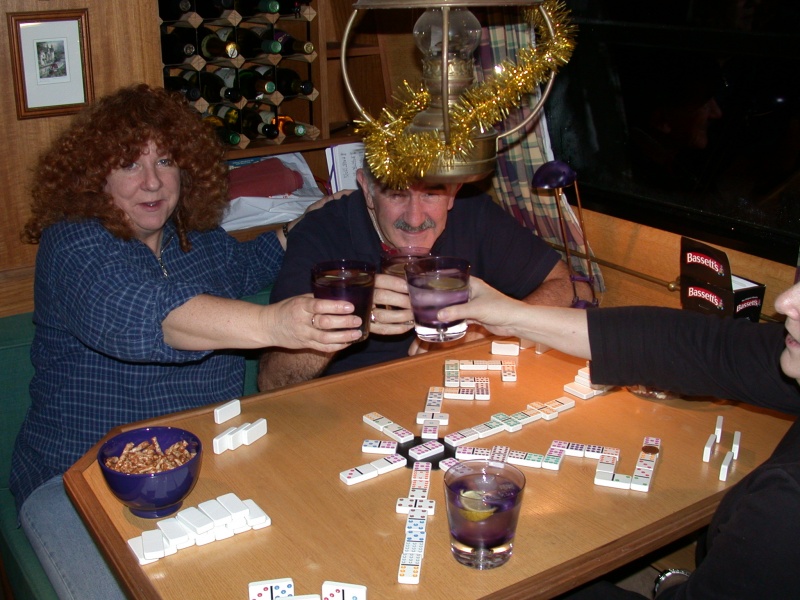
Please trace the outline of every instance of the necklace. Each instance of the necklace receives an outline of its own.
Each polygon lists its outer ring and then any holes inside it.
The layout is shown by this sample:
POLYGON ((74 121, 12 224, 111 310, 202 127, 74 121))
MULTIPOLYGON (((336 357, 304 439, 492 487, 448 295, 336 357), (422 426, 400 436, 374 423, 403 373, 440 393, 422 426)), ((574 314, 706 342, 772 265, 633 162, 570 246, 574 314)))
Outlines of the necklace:
POLYGON ((168 272, 166 267, 163 261, 163 252, 173 239, 172 234, 162 245, 158 255, 156 257, 164 278, 168 278, 168 272))
POLYGON ((370 218, 374 228, 378 236, 380 241, 383 245, 387 245, 386 242, 378 225, 373 210, 367 207, 368 214, 370 218))

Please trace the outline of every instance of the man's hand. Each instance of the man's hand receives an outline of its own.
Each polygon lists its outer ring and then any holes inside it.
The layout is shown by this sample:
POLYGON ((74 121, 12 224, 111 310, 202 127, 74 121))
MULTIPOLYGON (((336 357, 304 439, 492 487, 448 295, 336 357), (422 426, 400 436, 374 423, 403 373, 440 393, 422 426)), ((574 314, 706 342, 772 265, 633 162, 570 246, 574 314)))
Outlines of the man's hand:
POLYGON ((398 335, 409 331, 413 326, 413 314, 411 310, 406 281, 402 278, 384 274, 376 275, 370 331, 377 334, 386 335, 398 335))

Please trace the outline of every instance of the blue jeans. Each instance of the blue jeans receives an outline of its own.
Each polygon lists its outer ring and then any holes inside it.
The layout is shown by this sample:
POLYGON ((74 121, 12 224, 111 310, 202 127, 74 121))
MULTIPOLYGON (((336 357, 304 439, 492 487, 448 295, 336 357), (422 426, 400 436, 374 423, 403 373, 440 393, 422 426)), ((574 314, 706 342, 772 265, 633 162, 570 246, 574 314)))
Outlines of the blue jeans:
POLYGON ((125 599, 126 597, 67 495, 63 485, 62 477, 58 476, 41 485, 24 502, 19 515, 21 525, 59 598, 75 600, 108 600, 125 599))

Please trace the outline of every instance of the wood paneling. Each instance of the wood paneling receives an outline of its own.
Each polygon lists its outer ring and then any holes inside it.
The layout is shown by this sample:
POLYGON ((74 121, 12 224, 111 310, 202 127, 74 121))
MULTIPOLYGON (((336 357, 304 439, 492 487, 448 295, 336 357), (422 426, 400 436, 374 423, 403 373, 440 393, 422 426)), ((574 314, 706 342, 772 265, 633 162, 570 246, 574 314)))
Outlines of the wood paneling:
MULTIPOLYGON (((6 145, 0 164, 0 187, 3 191, 0 202, 0 316, 32 310, 32 278, 36 247, 20 242, 20 232, 29 215, 29 194, 33 170, 39 155, 69 124, 71 116, 17 120, 9 45, 7 41, 0 45, 0 80, 10 82, 0 90, 0 137, 6 145)), ((88 8, 91 52, 96 98, 122 86, 141 81, 157 85, 161 80, 161 70, 156 2, 152 0, 130 0, 119 6, 113 6, 105 0, 58 1, 6 0, 3 4, 4 12, 18 12, 64 10, 88 8)), ((9 37, 6 19, 0 20, 0 37, 6 41, 9 37)))

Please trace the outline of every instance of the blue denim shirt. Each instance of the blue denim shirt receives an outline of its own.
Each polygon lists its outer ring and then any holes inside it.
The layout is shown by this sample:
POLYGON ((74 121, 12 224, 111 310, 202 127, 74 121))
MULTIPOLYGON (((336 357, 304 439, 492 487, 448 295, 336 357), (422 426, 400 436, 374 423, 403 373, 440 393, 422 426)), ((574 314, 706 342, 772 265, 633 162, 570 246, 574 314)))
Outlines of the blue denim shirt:
POLYGON ((165 227, 162 256, 166 277, 154 253, 138 240, 125 241, 111 235, 97 220, 62 222, 47 228, 42 235, 36 262, 34 323, 37 327, 30 354, 36 371, 30 386, 32 404, 16 441, 12 462, 11 485, 18 507, 37 486, 63 472, 111 429, 118 425, 233 398, 243 393, 244 357, 230 351, 179 351, 164 343, 161 321, 173 310, 200 293, 235 299, 258 291, 274 282, 284 255, 275 234, 266 234, 242 244, 220 229, 189 235, 192 251, 182 252, 172 223, 165 227))

